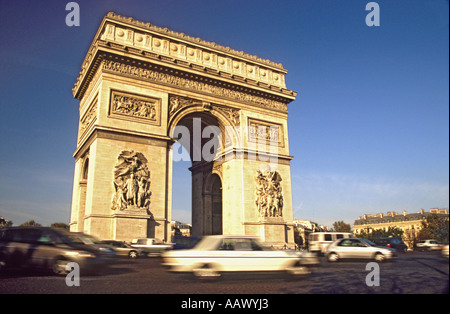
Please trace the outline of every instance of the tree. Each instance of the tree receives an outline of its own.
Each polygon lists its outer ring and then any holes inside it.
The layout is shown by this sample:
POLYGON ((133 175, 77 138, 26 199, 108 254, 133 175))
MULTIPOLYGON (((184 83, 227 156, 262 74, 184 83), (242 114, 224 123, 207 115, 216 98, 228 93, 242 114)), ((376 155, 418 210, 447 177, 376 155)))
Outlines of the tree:
POLYGON ((3 227, 8 227, 12 226, 13 222, 11 221, 5 220, 4 217, 0 217, 0 228, 3 227))
POLYGON ((21 226, 42 226, 42 225, 38 223, 33 220, 30 220, 20 225, 21 226))
POLYGON ((336 232, 352 232, 351 227, 351 225, 346 223, 343 221, 335 221, 332 226, 332 230, 336 232))
POLYGON ((402 240, 403 235, 404 231, 401 229, 397 227, 389 227, 387 230, 383 229, 378 229, 372 230, 374 229, 366 230, 360 230, 362 231, 356 235, 361 238, 365 238, 371 240, 387 237, 393 237, 402 240))
POLYGON ((58 222, 54 222, 56 223, 52 223, 50 226, 50 227, 57 228, 67 229, 67 230, 69 229, 69 225, 65 224, 67 223, 58 222))
POLYGON ((424 221, 422 221, 422 227, 417 236, 417 240, 434 239, 442 243, 448 243, 449 239, 449 216, 443 216, 435 214, 430 214, 432 215, 428 215, 424 221))

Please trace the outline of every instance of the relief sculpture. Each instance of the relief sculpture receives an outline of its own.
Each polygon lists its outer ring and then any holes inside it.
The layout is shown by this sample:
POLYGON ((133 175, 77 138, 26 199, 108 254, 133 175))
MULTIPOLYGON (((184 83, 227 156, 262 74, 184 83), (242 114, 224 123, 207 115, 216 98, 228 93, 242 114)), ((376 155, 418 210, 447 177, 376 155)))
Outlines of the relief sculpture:
POLYGON ((258 170, 256 179, 256 203, 257 207, 260 217, 282 217, 283 201, 281 182, 282 180, 280 175, 277 171, 265 172, 258 170))
POLYGON ((146 120, 153 123, 157 122, 157 118, 159 108, 159 104, 158 100, 154 99, 135 96, 117 92, 113 90, 111 100, 111 114, 140 119, 146 120))
POLYGON ((124 151, 119 155, 117 164, 114 171, 114 182, 115 191, 113 196, 112 207, 113 210, 121 210, 135 208, 148 209, 150 204, 150 198, 151 194, 150 187, 150 172, 147 167, 147 160, 142 153, 131 151, 124 151))

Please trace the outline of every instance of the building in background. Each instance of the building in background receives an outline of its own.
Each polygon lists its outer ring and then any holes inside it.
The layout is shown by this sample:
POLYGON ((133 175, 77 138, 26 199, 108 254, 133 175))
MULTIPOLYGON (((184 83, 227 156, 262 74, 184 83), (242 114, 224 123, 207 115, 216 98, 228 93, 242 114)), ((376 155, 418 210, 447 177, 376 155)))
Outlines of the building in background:
POLYGON ((377 230, 382 230, 387 231, 391 228, 396 227, 403 231, 403 240, 408 247, 412 248, 415 240, 422 226, 422 221, 424 221, 428 215, 434 214, 445 215, 448 219, 448 213, 447 209, 432 208, 428 213, 423 208, 417 213, 411 213, 409 214, 404 210, 401 215, 394 211, 390 212, 387 212, 387 214, 379 213, 375 215, 365 214, 355 221, 353 227, 353 233, 356 235, 364 232, 367 234, 377 230))

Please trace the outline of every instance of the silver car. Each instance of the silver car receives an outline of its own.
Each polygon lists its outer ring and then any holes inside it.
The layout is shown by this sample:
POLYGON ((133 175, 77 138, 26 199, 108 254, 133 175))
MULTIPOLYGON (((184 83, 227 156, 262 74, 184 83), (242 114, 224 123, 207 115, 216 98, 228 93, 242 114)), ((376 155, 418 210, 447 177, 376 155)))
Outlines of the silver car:
POLYGON ((358 238, 347 238, 345 239, 340 239, 330 244, 327 250, 326 255, 329 261, 333 262, 337 261, 341 259, 374 259, 378 262, 393 258, 395 255, 395 249, 384 247, 378 246, 372 242, 366 239, 358 238))

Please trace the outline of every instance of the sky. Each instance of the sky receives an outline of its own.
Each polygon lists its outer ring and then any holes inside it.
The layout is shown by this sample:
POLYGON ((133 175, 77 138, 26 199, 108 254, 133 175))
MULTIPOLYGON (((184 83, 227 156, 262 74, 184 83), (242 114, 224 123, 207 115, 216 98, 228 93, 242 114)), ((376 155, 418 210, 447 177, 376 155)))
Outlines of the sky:
MULTIPOLYGON (((54 222, 69 222, 73 183, 74 159, 79 116, 78 109, 79 101, 73 98, 71 90, 77 78, 83 60, 103 17, 110 11, 216 43, 282 64, 288 71, 286 78, 287 88, 298 92, 297 99, 288 105, 288 124, 290 153, 294 158, 291 162, 292 196, 294 217, 330 226, 340 220, 350 224, 361 215, 392 211, 418 212, 422 208, 449 208, 449 2, 442 0, 375 1, 379 6, 380 25, 369 27, 366 22, 368 0, 249 0, 206 1, 202 0, 120 0, 76 1, 80 8, 80 25, 70 27, 65 24, 67 1, 0 0, 0 215, 18 225, 31 219, 46 226, 54 222)), ((185 222, 191 221, 189 161, 174 163, 173 218, 185 222)))

